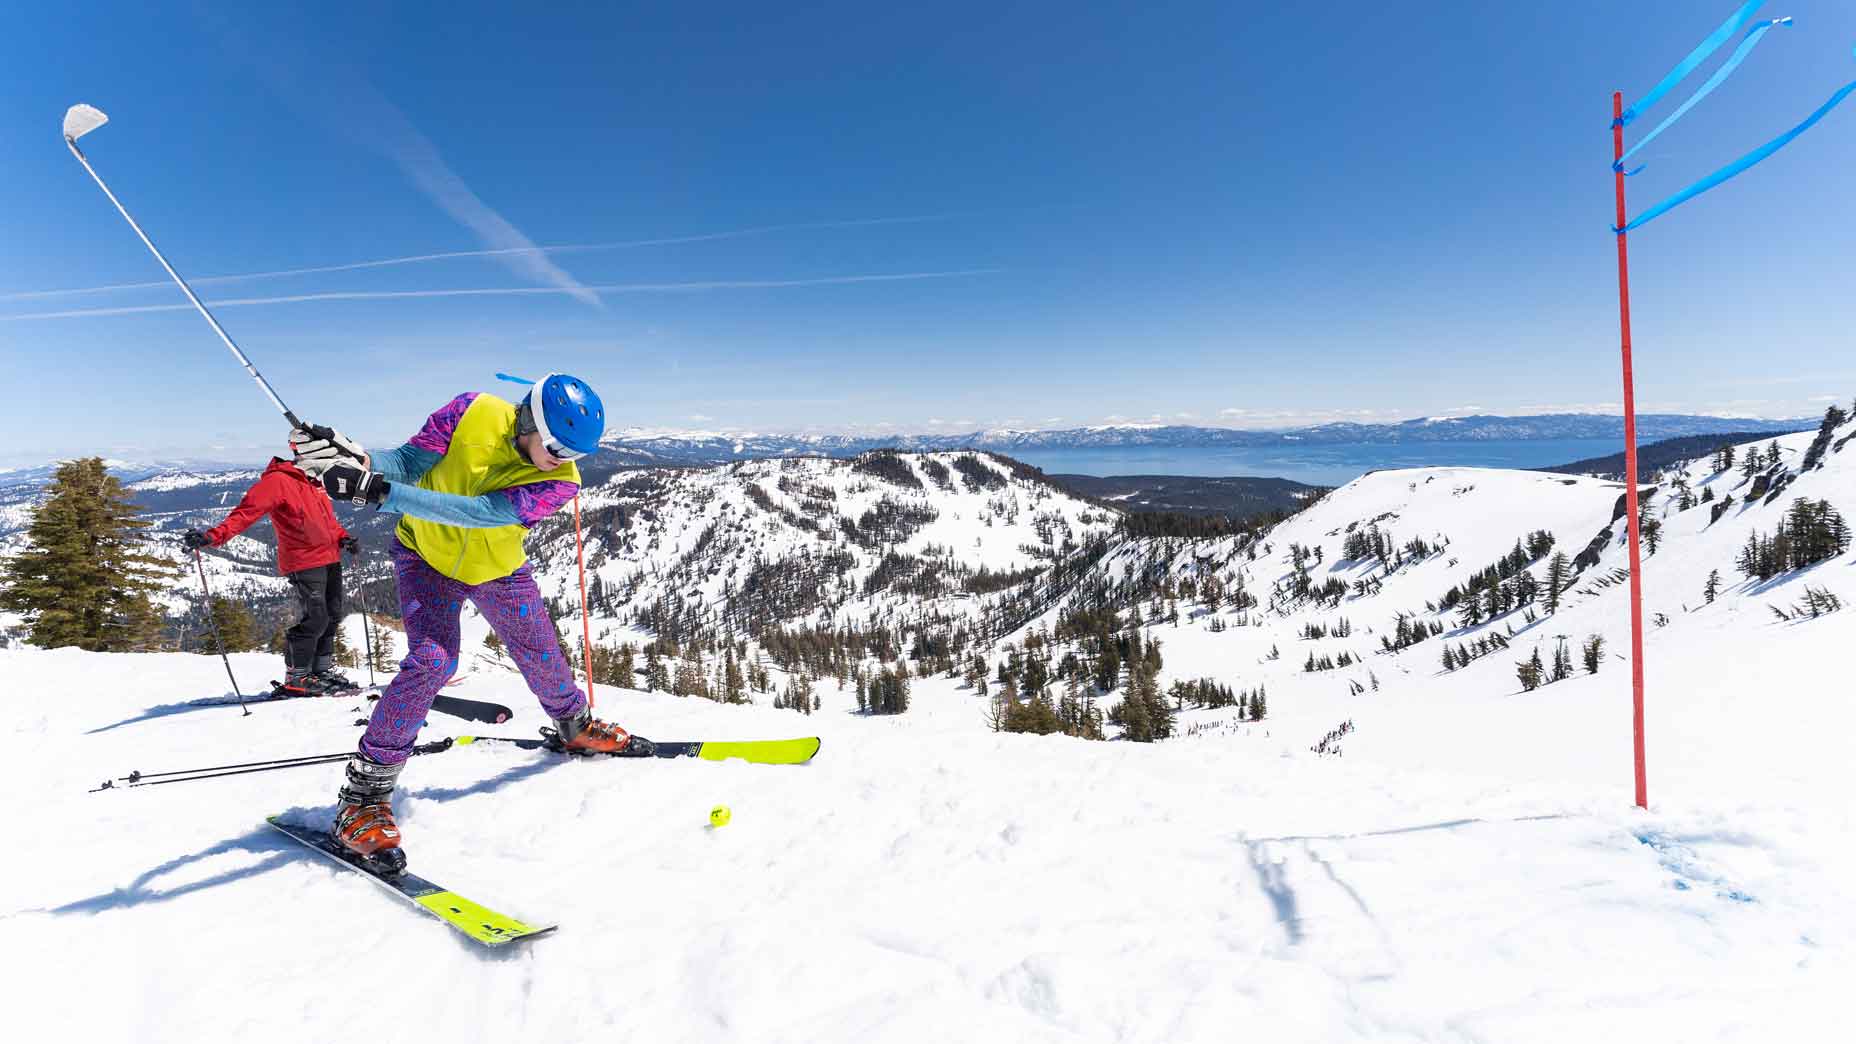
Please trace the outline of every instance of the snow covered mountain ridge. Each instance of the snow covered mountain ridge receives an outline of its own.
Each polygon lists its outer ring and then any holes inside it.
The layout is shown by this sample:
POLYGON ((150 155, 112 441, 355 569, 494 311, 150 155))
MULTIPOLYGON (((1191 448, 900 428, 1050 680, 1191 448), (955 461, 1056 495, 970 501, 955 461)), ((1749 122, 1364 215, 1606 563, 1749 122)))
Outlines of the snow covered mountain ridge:
MULTIPOLYGON (((1460 468, 1375 473, 1336 491, 1270 532, 1203 541, 1126 534, 1114 506, 1073 496, 1011 458, 972 451, 921 453, 871 451, 854 458, 786 457, 698 468, 674 467, 591 473, 582 506, 595 639, 606 645, 749 639, 755 651, 811 628, 883 632, 892 643, 995 658, 1001 640, 1022 644, 1021 628, 1056 629, 1068 612, 1114 610, 1124 621, 1192 620, 1242 633, 1205 649, 1243 648, 1244 636, 1269 635, 1261 656, 1312 633, 1356 630, 1368 639, 1320 649, 1347 685, 1372 685, 1382 669, 1375 648, 1404 670, 1407 650, 1423 645, 1433 661, 1446 641, 1468 661, 1535 627, 1553 550, 1567 557, 1553 581, 1577 590, 1555 593, 1555 604, 1615 586, 1624 529, 1613 514, 1622 487, 1593 479, 1460 468), (1496 576, 1486 585, 1472 572, 1494 566, 1496 576), (1509 562, 1518 542, 1529 554, 1509 562)), ((1803 459, 1819 436, 1806 431, 1757 447, 1763 467, 1703 475, 1691 464, 1645 484, 1680 480, 1684 493, 1662 488, 1646 500, 1659 514, 1653 540, 1683 545, 1695 504, 1708 513, 1707 541, 1732 531, 1732 553, 1710 559, 1718 595, 1737 596, 1734 556, 1756 527, 1769 534, 1787 510, 1773 492, 1846 469, 1845 438, 1833 436, 1806 470, 1803 459)), ((209 474, 163 473, 130 484, 155 524, 151 532, 178 566, 192 564, 172 543, 180 528, 216 523, 256 473, 234 471, 209 474)), ((213 590, 263 607, 266 620, 281 620, 288 610, 260 531, 205 559, 213 590)), ((563 514, 535 529, 528 546, 560 619, 578 616, 579 592, 571 515, 563 514)), ((340 509, 372 547, 390 538, 391 517, 340 509)), ((187 568, 163 603, 182 615, 199 604, 197 580, 187 568)), ((1574 654, 1590 632, 1541 651, 1545 659, 1574 654)), ((1182 682, 1229 672, 1182 673, 1169 661, 1164 674, 1182 682)), ((1683 580, 1698 598, 1708 572, 1683 580)))
MULTIPOLYGON (((719 627, 746 634, 781 625, 885 622, 905 629, 932 616, 981 616, 986 594, 1028 583, 1055 562, 1114 531, 1120 511, 1076 497, 1009 458, 972 452, 914 454, 873 451, 848 460, 815 457, 752 461, 704 469, 626 472, 583 497, 587 568, 595 619, 620 634, 625 624, 672 636, 719 627)), ((530 547, 545 589, 557 592, 564 608, 577 589, 571 520, 558 517, 536 528, 530 547)))

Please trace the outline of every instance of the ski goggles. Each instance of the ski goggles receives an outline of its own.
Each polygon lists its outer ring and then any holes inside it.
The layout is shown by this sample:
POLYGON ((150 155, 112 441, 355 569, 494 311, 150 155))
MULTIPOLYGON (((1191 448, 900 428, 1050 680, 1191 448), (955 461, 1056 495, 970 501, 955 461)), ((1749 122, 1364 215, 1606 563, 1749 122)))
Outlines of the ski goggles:
POLYGON ((587 457, 587 453, 571 449, 555 441, 543 431, 543 449, 557 460, 564 462, 575 461, 587 457))
POLYGON ((545 410, 539 400, 539 394, 546 382, 554 373, 547 374, 538 382, 498 372, 496 376, 502 380, 529 386, 532 391, 525 398, 527 413, 536 433, 541 436, 543 449, 558 461, 565 462, 575 461, 588 456, 591 451, 578 451, 567 446, 554 437, 547 425, 545 410))

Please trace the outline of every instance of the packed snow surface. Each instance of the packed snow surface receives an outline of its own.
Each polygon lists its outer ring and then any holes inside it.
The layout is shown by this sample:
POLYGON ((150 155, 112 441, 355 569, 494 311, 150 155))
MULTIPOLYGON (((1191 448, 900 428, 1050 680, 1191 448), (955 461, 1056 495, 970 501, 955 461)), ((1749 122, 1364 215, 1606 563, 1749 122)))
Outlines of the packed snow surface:
MULTIPOLYGON (((1152 746, 987 734, 976 699, 945 681, 922 681, 908 717, 858 719, 838 695, 814 716, 633 692, 602 692, 601 710, 642 733, 664 739, 823 736, 821 755, 804 768, 682 762, 568 762, 545 753, 466 747, 411 763, 397 804, 415 870, 490 906, 561 930, 508 952, 489 953, 265 827, 267 813, 326 820, 339 774, 330 766, 88 795, 104 777, 348 749, 366 706, 341 700, 182 711, 177 704, 227 688, 213 657, 0 651, 0 680, 12 696, 5 781, 29 816, 22 851, 2 869, 15 1033, 103 1040, 345 1040, 365 1020, 404 1040, 999 1041, 1387 1040, 1820 1039, 1855 970, 1849 761, 1834 748, 1853 723, 1848 698, 1786 662, 1815 648, 1803 629, 1774 637, 1763 665, 1663 656, 1651 721, 1658 798, 1647 814, 1630 807, 1627 718, 1616 685, 1569 683, 1483 706, 1459 693, 1432 701, 1420 685, 1347 710, 1358 725, 1341 759, 1307 753, 1343 707, 1278 699, 1275 719, 1152 746), (733 825, 707 829, 710 807, 733 807, 733 825)), ((432 716, 424 736, 529 733, 542 719, 516 677, 483 671, 449 692, 510 703, 518 718, 495 729, 432 716)), ((274 660, 235 656, 240 678, 262 678, 274 660)))

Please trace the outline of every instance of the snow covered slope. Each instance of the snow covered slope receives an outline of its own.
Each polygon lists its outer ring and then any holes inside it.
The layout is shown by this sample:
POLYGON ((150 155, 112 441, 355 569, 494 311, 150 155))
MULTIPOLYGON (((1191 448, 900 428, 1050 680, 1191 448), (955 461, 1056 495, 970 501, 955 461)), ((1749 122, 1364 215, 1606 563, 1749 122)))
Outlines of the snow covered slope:
MULTIPOLYGON (((1560 779, 1592 778, 1607 769, 1627 789, 1631 765, 1627 551, 1617 483, 1478 468, 1376 472, 1342 488, 1254 541, 1119 540, 1084 589, 1107 589, 1165 650, 1164 682, 1209 676, 1233 687, 1267 687, 1271 715, 1307 714, 1325 725, 1307 737, 1310 745, 1345 720, 1357 729, 1342 745, 1348 756, 1383 756, 1403 764, 1426 747, 1413 732, 1440 727, 1432 714, 1448 716, 1452 733, 1476 739, 1452 758, 1498 774, 1560 779), (1521 555, 1538 592, 1531 602, 1470 616, 1465 598, 1446 605, 1479 571, 1550 534, 1551 548, 1521 555), (1571 676, 1525 692, 1516 668, 1537 650, 1549 666, 1563 643, 1573 662, 1571 676), (1394 552, 1390 559, 1345 556, 1348 543, 1377 526, 1394 552), (1563 551, 1572 571, 1554 613, 1544 590, 1552 555, 1563 551), (1221 580, 1225 603, 1214 612, 1183 581, 1202 587, 1208 575, 1221 580), (1603 640, 1596 675, 1579 662, 1594 635, 1603 640), (1444 649, 1487 653, 1445 669, 1444 649), (1401 617, 1418 642, 1398 649, 1401 617), (1239 587, 1257 603, 1239 611, 1232 602, 1239 587)), ((1798 501, 1827 502, 1846 519, 1856 518, 1856 448, 1830 449, 1817 469, 1802 470, 1812 432, 1759 445, 1780 459, 1751 477, 1698 462, 1664 477, 1646 500, 1645 515, 1660 523, 1659 547, 1643 562, 1652 782, 1686 770, 1678 789, 1721 790, 1712 765, 1698 760, 1671 764, 1658 755, 1672 746, 1729 757, 1749 737, 1780 747, 1797 741, 1804 711, 1767 713, 1841 684, 1842 656, 1853 617, 1823 610, 1829 604, 1856 606, 1856 550, 1814 564, 1759 580, 1735 569, 1750 536, 1770 537, 1798 501), (1678 477, 1696 502, 1685 511, 1678 477), (1718 586, 1712 602, 1705 594, 1712 573, 1718 586)), ((1186 710, 1182 727, 1212 727, 1231 713, 1186 710)), ((1776 766, 1781 790, 1808 768, 1785 760, 1776 766)), ((1828 444, 1856 443, 1856 424, 1845 423, 1828 444)), ((1054 609, 1035 627, 1048 628, 1062 609, 1054 609)))
MULTIPOLYGON (((1088 541, 1111 532, 1120 514, 1075 497, 1008 459, 972 452, 913 454, 874 452, 849 461, 817 457, 755 461, 699 470, 630 472, 584 494, 588 575, 596 624, 611 633, 669 615, 749 633, 764 625, 892 620, 902 624, 936 614, 974 612, 976 579, 1028 577, 1088 541)), ((571 515, 538 526, 529 545, 545 590, 566 605, 579 604, 571 515)))
MULTIPOLYGON (((1800 474, 1809 435, 1780 439, 1779 497, 1748 499, 1757 480, 1691 467, 1685 483, 1733 506, 1680 508, 1667 481, 1650 503, 1662 540, 1645 565, 1650 810, 1631 807, 1630 703, 1619 524, 1548 614, 1540 598, 1470 625, 1444 595, 1542 530, 1572 559, 1612 522, 1615 485, 1525 473, 1438 469, 1363 477, 1255 542, 1119 541, 1094 567, 1164 646, 1167 680, 1205 676, 1270 690, 1265 720, 1236 723, 1230 710, 1184 710, 1181 736, 1151 745, 988 733, 983 699, 954 679, 918 678, 908 714, 866 718, 828 681, 816 715, 602 687, 600 711, 654 739, 822 735, 813 765, 573 762, 508 749, 460 748, 410 765, 398 805, 415 869, 510 914, 563 922, 559 934, 491 958, 264 828, 266 813, 326 817, 339 774, 325 767, 86 795, 103 777, 351 748, 364 707, 332 701, 197 711, 177 705, 226 688, 216 658, 0 649, 0 688, 16 698, 0 778, 42 825, 0 872, 8 942, 34 959, 13 973, 23 1037, 70 1032, 72 1011, 98 1040, 326 1039, 353 1034, 345 989, 390 1006, 397 1037, 433 1041, 652 1037, 694 1041, 1199 1041, 1246 1035, 1293 1041, 1831 1040, 1856 963, 1856 816, 1847 800, 1856 768, 1836 745, 1856 724, 1843 680, 1850 616, 1791 612, 1809 588, 1856 599, 1852 552, 1759 582, 1733 572, 1734 552, 1804 497, 1856 514, 1856 454, 1842 449, 1800 474), (1560 635, 1608 638, 1598 670, 1523 691, 1514 664, 1560 635), (1445 628, 1400 651, 1384 648, 1400 614, 1445 628), (1342 559, 1350 539, 1380 526, 1393 560, 1342 559), (1498 634, 1507 647, 1445 671, 1441 652, 1498 634), (1227 582, 1216 611, 1182 592, 1214 571, 1227 582), (716 803, 734 806, 733 826, 705 827, 716 803), (1361 662, 1308 672, 1309 653, 1361 662), (1229 597, 1238 580, 1258 604, 1239 610, 1229 597), (1711 604, 1701 588, 1715 568, 1724 581, 1711 604)), ((753 533, 822 539, 780 513, 841 521, 909 488, 868 475, 833 486, 843 507, 807 516, 799 499, 818 476, 772 464, 754 474, 773 509, 713 476, 663 500, 613 498, 641 521, 598 535, 601 578, 623 591, 654 540, 703 584, 742 560, 726 548, 753 533)), ((1054 497, 1006 512, 997 489, 971 495, 1010 541, 981 532, 971 561, 1011 569, 1038 513, 1094 526, 1054 497)), ((456 690, 518 709, 501 733, 524 734, 543 721, 517 677, 485 666, 456 690)), ((886 591, 864 594, 874 551, 844 536, 858 579, 835 612, 882 612, 886 591)), ((965 540, 976 518, 938 518, 892 542, 912 552, 965 540)), ((237 656, 241 677, 269 670, 271 657, 237 656)), ((425 738, 466 731, 435 715, 425 738)))
MULTIPOLYGON (((264 814, 327 817, 339 773, 326 767, 86 795, 103 777, 350 748, 362 708, 334 701, 180 712, 180 701, 224 690, 218 662, 206 657, 0 650, 6 691, 34 694, 6 720, 5 786, 30 797, 37 828, 0 871, 13 968, 11 1021, 21 1039, 70 1035, 75 1012, 86 1040, 346 1039, 356 1018, 338 999, 358 989, 403 1040, 443 1042, 652 1038, 685 1041, 1188 1041, 1229 1039, 1235 1028, 1277 1040, 1821 1039, 1848 986, 1856 927, 1845 884, 1855 872, 1847 758, 1799 758, 1799 742, 1738 741, 1732 758, 1669 744, 1656 747, 1665 796, 1648 815, 1631 810, 1617 759, 1570 758, 1560 779, 1540 781, 1477 748, 1523 741, 1538 717, 1509 700, 1509 719, 1463 720, 1455 702, 1408 697, 1361 723, 1344 759, 1307 752, 1326 715, 1291 704, 1271 723, 1150 746, 987 734, 958 712, 860 719, 838 698, 813 717, 607 689, 601 707, 635 729, 660 738, 823 735, 820 758, 802 769, 697 763, 559 762, 544 754, 467 747, 409 766, 398 805, 416 871, 517 916, 562 921, 561 931, 513 953, 489 956, 265 828, 264 814), (1710 799, 1667 784, 1672 774, 1713 779, 1710 799), (731 804, 734 825, 708 830, 707 810, 731 804)), ((1806 691, 1766 713, 1827 731, 1851 725, 1846 699, 1806 691)), ((540 714, 513 677, 477 676, 458 691, 517 707, 508 735, 532 730, 540 714)), ((1671 684, 1660 705, 1713 717, 1725 701, 1671 684)), ((1602 746, 1600 701, 1555 696, 1559 714, 1584 718, 1587 738, 1602 746)), ((940 711, 974 702, 947 682, 923 680, 917 700, 940 711)), ((1779 639, 1781 654, 1812 644, 1802 629, 1779 639)), ((434 716, 425 738, 462 731, 434 716)))

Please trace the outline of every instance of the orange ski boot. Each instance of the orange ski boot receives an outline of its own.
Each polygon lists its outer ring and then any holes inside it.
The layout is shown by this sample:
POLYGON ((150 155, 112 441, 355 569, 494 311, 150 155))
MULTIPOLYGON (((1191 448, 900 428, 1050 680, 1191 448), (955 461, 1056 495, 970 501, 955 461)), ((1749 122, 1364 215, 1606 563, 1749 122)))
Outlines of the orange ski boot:
POLYGON ((349 760, 346 771, 346 781, 338 796, 338 806, 331 834, 344 849, 391 875, 404 871, 407 861, 390 805, 391 792, 404 763, 384 766, 358 753, 349 760))
POLYGON ((584 708, 571 718, 555 720, 557 731, 543 730, 560 750, 573 754, 597 754, 636 757, 646 757, 654 754, 654 747, 649 740, 629 734, 621 727, 592 717, 589 709, 584 708))

